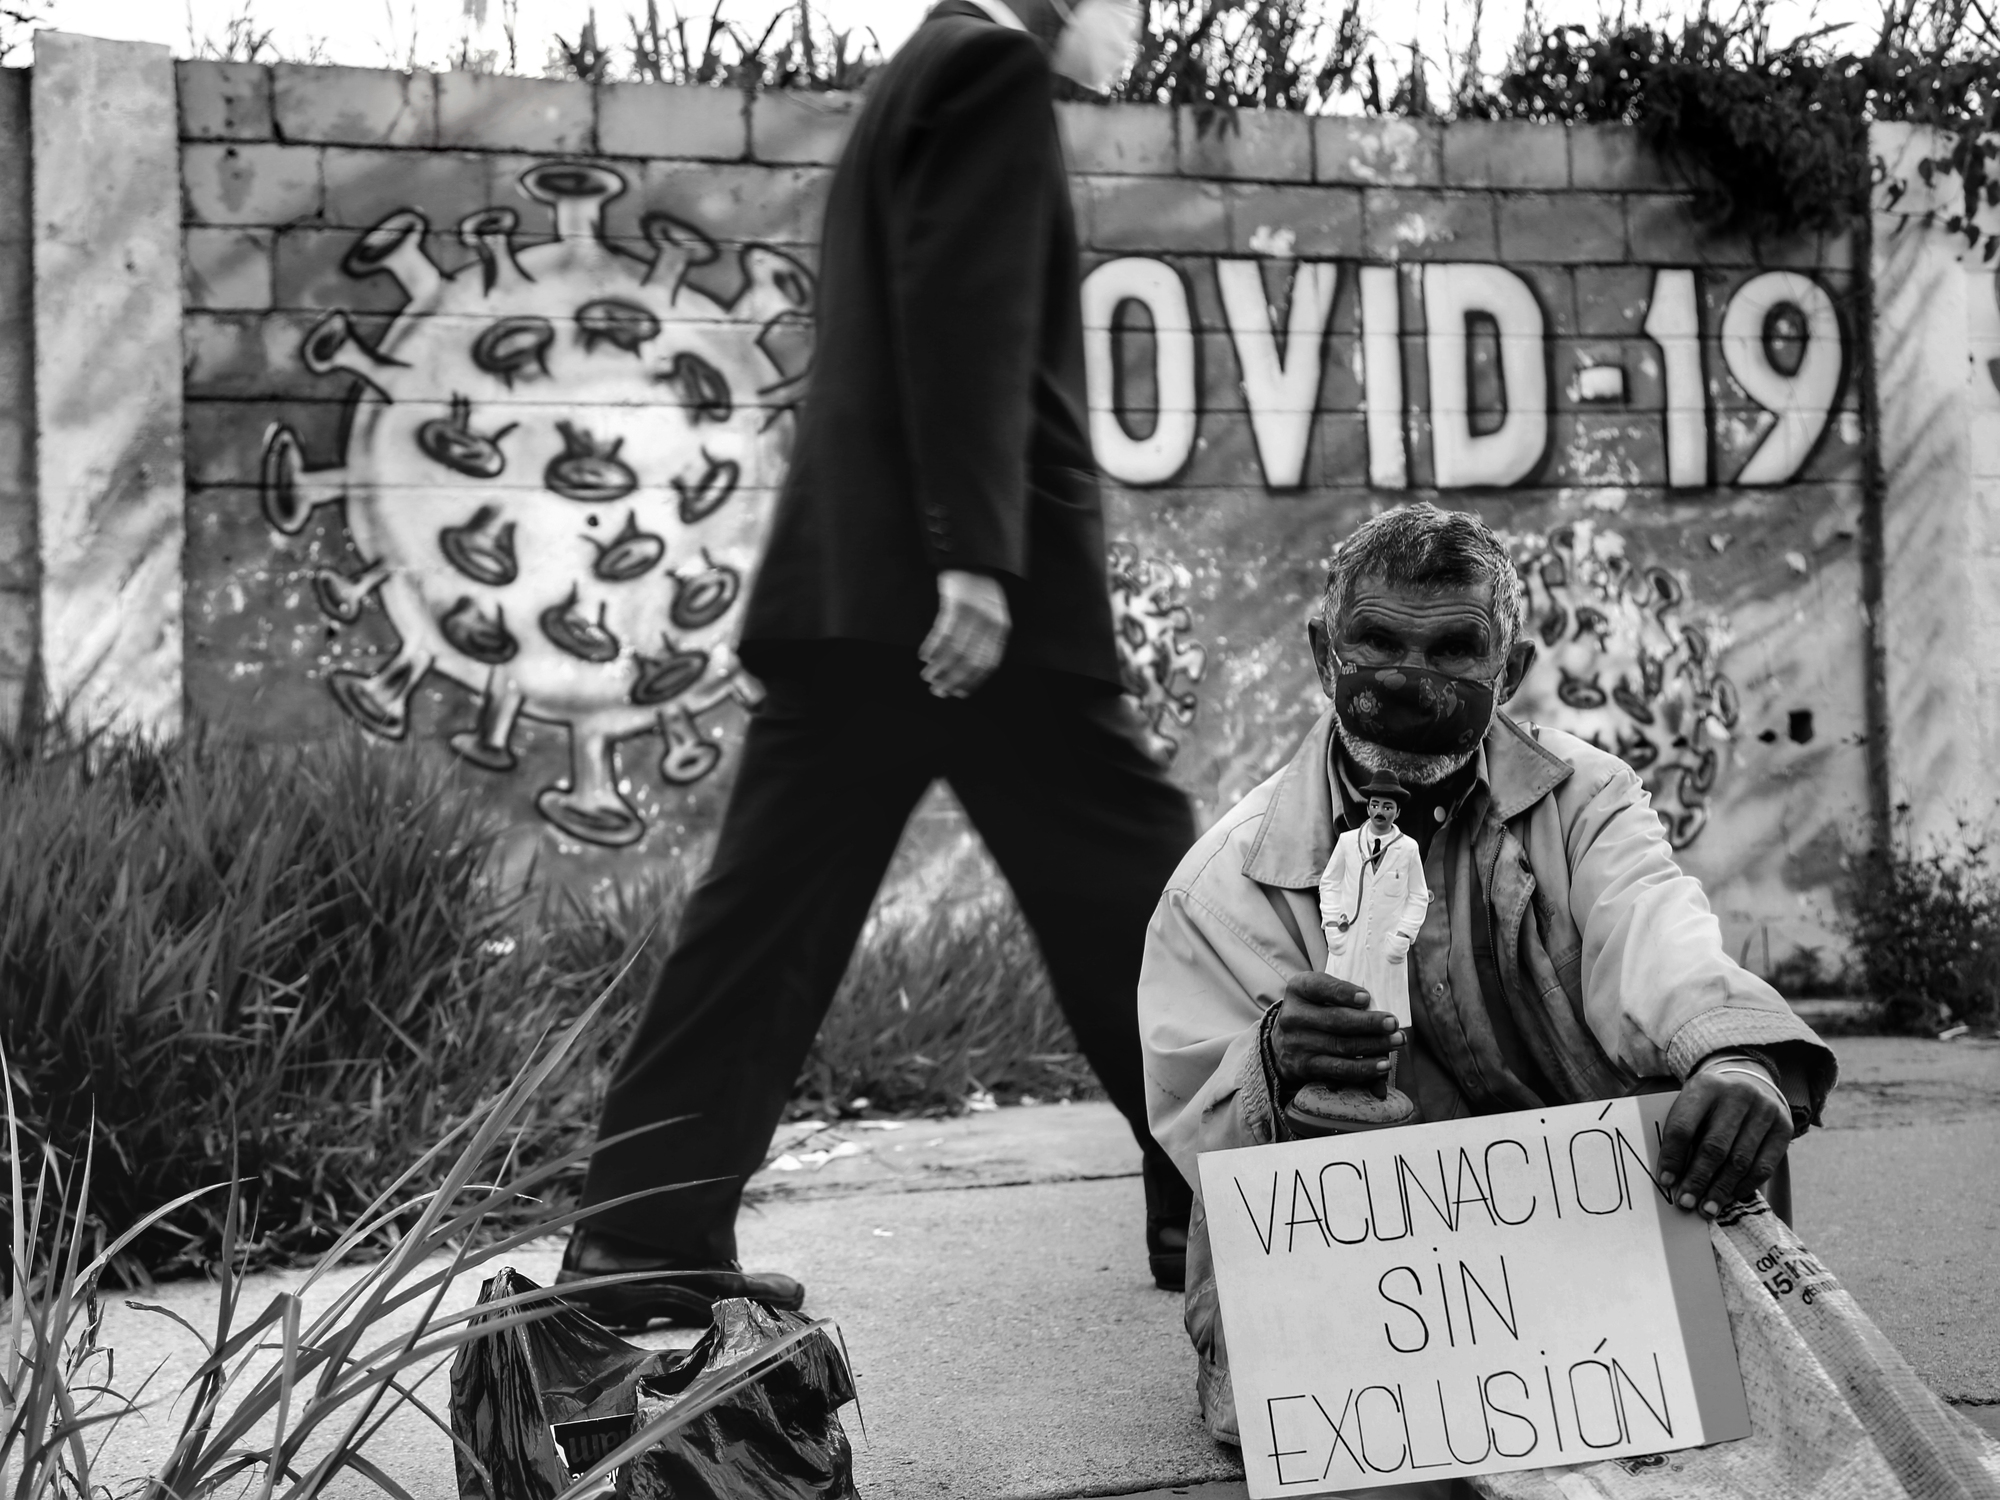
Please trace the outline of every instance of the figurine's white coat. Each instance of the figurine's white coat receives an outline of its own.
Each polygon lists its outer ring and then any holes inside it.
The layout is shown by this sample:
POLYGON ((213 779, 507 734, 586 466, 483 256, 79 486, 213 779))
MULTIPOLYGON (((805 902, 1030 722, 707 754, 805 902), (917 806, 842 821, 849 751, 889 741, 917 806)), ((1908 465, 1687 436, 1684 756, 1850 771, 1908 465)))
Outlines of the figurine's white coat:
POLYGON ((1366 823, 1339 836, 1320 882, 1320 913, 1328 948, 1326 972, 1366 989, 1375 1008, 1392 1012, 1403 1027, 1412 1021, 1407 953, 1422 924, 1430 895, 1415 841, 1392 826, 1385 836, 1366 823))

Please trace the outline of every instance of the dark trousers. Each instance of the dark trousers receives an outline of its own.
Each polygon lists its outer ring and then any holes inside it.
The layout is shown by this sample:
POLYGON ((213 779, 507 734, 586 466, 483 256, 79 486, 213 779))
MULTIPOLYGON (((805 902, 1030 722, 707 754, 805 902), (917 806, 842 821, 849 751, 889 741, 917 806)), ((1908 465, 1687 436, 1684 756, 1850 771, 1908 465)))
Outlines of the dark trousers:
POLYGON ((910 812, 935 778, 947 780, 1009 882, 1040 946, 1058 1001, 1084 1054, 1145 1152, 1150 1215, 1184 1220, 1185 1207, 1159 1201, 1182 1190, 1179 1176, 1147 1131, 1135 1000, 1144 933, 1160 892, 1195 835, 1190 804, 1137 745, 1124 702, 1100 683, 1008 665, 967 700, 937 700, 923 687, 911 652, 833 642, 801 650, 796 671, 767 674, 768 698, 752 717, 712 864, 690 898, 677 939, 607 1094, 599 1137, 686 1116, 595 1154, 583 1201, 597 1204, 646 1187, 716 1178, 603 1212, 589 1226, 687 1265, 714 1265, 736 1259, 734 1223, 745 1179, 757 1169, 833 996, 910 812))

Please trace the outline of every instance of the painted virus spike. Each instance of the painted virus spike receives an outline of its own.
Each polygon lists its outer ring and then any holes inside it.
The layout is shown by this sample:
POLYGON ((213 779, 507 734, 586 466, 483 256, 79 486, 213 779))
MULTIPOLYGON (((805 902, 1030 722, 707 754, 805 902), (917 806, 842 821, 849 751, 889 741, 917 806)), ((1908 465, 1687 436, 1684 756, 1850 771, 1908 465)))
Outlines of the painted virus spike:
POLYGON ((523 174, 522 184, 531 196, 554 207, 558 237, 565 240, 601 239, 603 210, 610 200, 622 194, 626 185, 623 176, 606 168, 583 163, 550 163, 533 167, 523 174))
POLYGON ((261 465, 261 500, 266 519, 287 536, 302 532, 313 509, 322 505, 339 505, 347 499, 345 469, 335 468, 311 472, 305 468, 302 450, 294 432, 280 423, 267 429, 261 465))
POLYGON ((488 435, 478 434, 471 429, 472 402, 462 394, 454 393, 451 398, 448 417, 425 420, 416 433, 417 446, 433 461, 467 477, 483 479, 495 478, 505 470, 505 457, 498 443, 515 429, 516 424, 510 423, 488 435))
POLYGON ((496 772, 511 771, 518 766, 518 758, 511 746, 511 735, 525 700, 522 690, 511 678, 502 678, 496 671, 489 679, 487 689, 479 707, 477 728, 473 731, 460 731, 450 736, 448 745, 459 757, 483 769, 496 772))
POLYGON ((359 239, 344 258, 343 269, 357 277, 387 272, 399 283, 411 302, 423 301, 436 293, 443 281, 442 274, 423 249, 423 236, 428 228, 427 218, 414 210, 402 210, 388 216, 359 239))
POLYGON ((468 214, 459 225, 460 241, 479 255, 482 264, 485 289, 489 292, 513 290, 533 280, 521 267, 514 254, 513 237, 518 227, 518 215, 509 207, 493 207, 468 214))
POLYGON ((314 374, 324 374, 340 371, 359 376, 386 399, 394 399, 388 388, 389 372, 406 367, 400 361, 385 357, 360 340, 348 315, 342 310, 328 314, 308 332, 301 347, 301 359, 314 374))
POLYGON ((694 718, 684 707, 669 707, 660 712, 659 723, 664 748, 660 764, 662 778, 670 785, 690 785, 707 776, 720 760, 721 747, 702 735, 694 718))
POLYGON ((654 259, 644 278, 645 284, 665 286, 676 296, 688 270, 715 261, 719 252, 714 241, 700 229, 666 213, 650 212, 641 217, 641 233, 654 250, 654 259))
POLYGON ((761 246, 752 246, 742 253, 745 287, 731 307, 732 312, 758 322, 764 322, 788 314, 809 312, 812 304, 811 277, 804 267, 790 255, 761 246))
POLYGON ((390 569, 386 561, 378 561, 352 580, 332 569, 321 569, 315 574, 313 586, 316 598, 323 612, 332 619, 350 624, 359 619, 366 601, 389 577, 390 569))
POLYGON ((408 702, 414 690, 436 661, 433 653, 405 642, 388 665, 372 676, 344 670, 334 673, 328 687, 342 707, 365 731, 386 739, 401 740, 408 730, 408 702))
POLYGON ((572 732, 570 785, 546 787, 536 798, 538 812, 561 831, 580 841, 610 847, 622 847, 638 840, 644 834, 644 821, 618 790, 613 745, 608 735, 579 728, 572 732))

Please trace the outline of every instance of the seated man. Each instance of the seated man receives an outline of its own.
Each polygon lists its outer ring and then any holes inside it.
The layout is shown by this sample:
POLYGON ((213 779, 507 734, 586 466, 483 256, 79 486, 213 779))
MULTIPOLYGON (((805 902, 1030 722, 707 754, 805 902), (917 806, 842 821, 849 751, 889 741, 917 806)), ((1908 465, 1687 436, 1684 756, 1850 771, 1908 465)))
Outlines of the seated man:
MULTIPOLYGON (((1476 517, 1417 503, 1371 518, 1338 551, 1308 637, 1330 704, 1289 763, 1220 819, 1181 861, 1149 928, 1138 1000, 1152 1131, 1198 1191, 1197 1153, 1294 1138, 1285 1110, 1302 1086, 1376 1084, 1391 1068, 1424 1122, 1620 1096, 1664 1075, 1685 1085, 1664 1135, 1662 1183, 1681 1207, 1713 1216, 1769 1178, 1796 1131, 1814 1121, 1837 1075, 1833 1056, 1767 984, 1730 960, 1699 883, 1679 869, 1640 780, 1620 759, 1565 733, 1517 723, 1497 710, 1523 682, 1536 648, 1522 637, 1522 585, 1503 547, 1476 517), (1338 835, 1367 815, 1357 790, 1387 772, 1411 792, 1399 824, 1417 843, 1432 900, 1407 960, 1413 1019, 1406 1035, 1380 997, 1326 974, 1317 887, 1338 835)), ((1186 1324, 1200 1357, 1198 1392, 1212 1434, 1239 1443, 1203 1211, 1197 1203, 1187 1265, 1186 1324)))

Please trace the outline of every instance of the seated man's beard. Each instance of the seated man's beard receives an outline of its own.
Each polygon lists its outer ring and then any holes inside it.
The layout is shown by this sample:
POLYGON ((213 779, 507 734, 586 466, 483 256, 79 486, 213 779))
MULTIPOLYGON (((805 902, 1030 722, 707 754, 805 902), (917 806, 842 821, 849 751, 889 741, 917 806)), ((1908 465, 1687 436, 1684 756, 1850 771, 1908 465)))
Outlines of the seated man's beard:
POLYGON ((1334 716, 1336 733, 1341 745, 1360 768, 1371 773, 1389 772, 1405 786, 1430 786, 1442 781, 1472 761, 1479 751, 1477 745, 1470 751, 1446 754, 1428 754, 1392 749, 1366 740, 1346 724, 1336 703, 1334 716))

